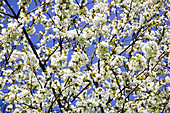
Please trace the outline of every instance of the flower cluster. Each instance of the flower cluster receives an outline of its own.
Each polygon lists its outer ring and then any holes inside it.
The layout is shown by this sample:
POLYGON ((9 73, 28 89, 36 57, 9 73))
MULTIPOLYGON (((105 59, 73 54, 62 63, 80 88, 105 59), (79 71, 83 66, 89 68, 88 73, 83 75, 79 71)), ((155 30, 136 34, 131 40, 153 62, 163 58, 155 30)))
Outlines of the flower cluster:
POLYGON ((79 70, 80 68, 80 67, 84 66, 88 63, 88 59, 87 54, 86 54, 83 52, 77 51, 79 52, 74 52, 72 56, 70 57, 72 57, 70 63, 69 61, 69 65, 68 66, 73 68, 74 69, 79 70))
POLYGON ((59 54, 61 53, 58 51, 56 52, 55 52, 51 58, 51 66, 55 67, 56 68, 65 67, 67 64, 66 59, 67 61, 67 54, 64 54, 64 51, 63 54, 59 54))
POLYGON ((137 71, 135 70, 142 70, 146 68, 146 59, 144 58, 145 57, 140 54, 136 54, 136 56, 131 58, 129 61, 129 69, 137 71))
POLYGON ((16 41, 19 37, 21 35, 22 29, 18 28, 19 24, 16 22, 14 23, 9 23, 8 25, 8 29, 2 29, 2 33, 4 36, 4 40, 7 42, 16 41))
POLYGON ((143 47, 142 50, 145 55, 145 57, 150 58, 150 57, 154 57, 158 55, 158 50, 159 52, 157 43, 153 41, 151 41, 147 42, 143 47))
POLYGON ((23 6, 28 6, 31 2, 33 0, 19 0, 18 5, 23 6))
POLYGON ((109 51, 109 44, 107 42, 103 41, 102 42, 98 44, 98 48, 96 52, 97 53, 97 57, 100 58, 104 58, 107 54, 109 51))
POLYGON ((121 112, 125 112, 129 113, 134 112, 151 112, 155 113, 164 112, 168 112, 170 104, 169 100, 170 90, 169 84, 170 50, 170 26, 169 22, 170 14, 170 5, 168 0, 87 0, 9 0, 0 0, 0 66, 0 111, 17 113, 20 112, 64 112, 81 112, 85 113, 94 112, 110 113, 121 112))

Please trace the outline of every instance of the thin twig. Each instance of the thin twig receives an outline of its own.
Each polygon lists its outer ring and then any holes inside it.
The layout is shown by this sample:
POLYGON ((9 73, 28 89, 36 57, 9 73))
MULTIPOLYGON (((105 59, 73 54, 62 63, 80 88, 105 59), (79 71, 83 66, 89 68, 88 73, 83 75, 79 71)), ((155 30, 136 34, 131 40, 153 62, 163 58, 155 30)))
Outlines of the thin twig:
POLYGON ((71 102, 71 103, 74 102, 75 99, 87 88, 91 83, 90 81, 89 84, 88 84, 83 88, 82 89, 73 99, 71 102))

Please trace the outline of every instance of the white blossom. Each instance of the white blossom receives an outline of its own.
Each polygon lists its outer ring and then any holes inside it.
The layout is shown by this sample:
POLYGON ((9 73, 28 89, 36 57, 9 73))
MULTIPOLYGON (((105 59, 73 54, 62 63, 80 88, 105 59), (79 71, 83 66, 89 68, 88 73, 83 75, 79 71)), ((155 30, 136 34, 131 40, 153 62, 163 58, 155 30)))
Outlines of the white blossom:
POLYGON ((169 6, 169 1, 165 0, 113 0, 111 1, 105 0, 18 0, 13 4, 6 0, 0 2, 0 68, 0 93, 1 111, 18 113, 21 112, 31 112, 36 113, 43 112, 78 112, 85 113, 94 112, 92 113, 101 112, 111 113, 122 112, 128 113, 139 112, 144 113, 151 112, 155 113, 164 112, 168 112, 169 102, 168 97, 170 93, 169 83, 170 51, 170 26, 169 21, 170 15, 169 6))
POLYGON ((154 57, 158 55, 158 50, 159 52, 158 48, 157 43, 153 41, 151 41, 147 42, 143 47, 142 50, 145 55, 145 57, 150 58, 150 57, 154 57))
POLYGON ((51 66, 57 67, 60 68, 58 67, 62 67, 66 66, 67 63, 66 62, 67 57, 66 54, 62 53, 61 55, 59 51, 58 51, 54 53, 51 58, 51 66))
POLYGON ((132 70, 142 70, 146 68, 146 59, 144 58, 145 57, 139 54, 136 54, 136 56, 131 58, 129 64, 129 68, 132 70))
POLYGON ((98 43, 98 48, 96 52, 97 53, 97 57, 100 58, 104 58, 107 54, 109 51, 109 46, 107 42, 103 41, 99 44, 98 43))
POLYGON ((84 66, 88 63, 88 59, 87 55, 83 52, 84 53, 78 52, 74 52, 72 56, 70 57, 72 57, 70 63, 69 61, 69 65, 68 66, 79 69, 80 67, 84 66))

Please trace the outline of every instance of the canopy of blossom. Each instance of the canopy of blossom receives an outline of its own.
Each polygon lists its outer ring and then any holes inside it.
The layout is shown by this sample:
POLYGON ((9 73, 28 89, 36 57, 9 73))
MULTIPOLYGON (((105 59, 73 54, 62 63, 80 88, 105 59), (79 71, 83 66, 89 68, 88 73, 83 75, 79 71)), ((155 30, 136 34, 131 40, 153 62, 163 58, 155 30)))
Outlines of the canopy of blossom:
POLYGON ((14 9, 11 0, 0 0, 0 71, 0 93, 1 111, 16 112, 14 113, 23 112, 76 112, 80 113, 99 112, 128 112, 126 113, 139 112, 143 113, 150 112, 156 113, 163 112, 167 112, 170 107, 170 77, 169 79, 170 57, 170 4, 169 0, 94 0, 90 1, 84 0, 16 0, 18 9, 14 9))

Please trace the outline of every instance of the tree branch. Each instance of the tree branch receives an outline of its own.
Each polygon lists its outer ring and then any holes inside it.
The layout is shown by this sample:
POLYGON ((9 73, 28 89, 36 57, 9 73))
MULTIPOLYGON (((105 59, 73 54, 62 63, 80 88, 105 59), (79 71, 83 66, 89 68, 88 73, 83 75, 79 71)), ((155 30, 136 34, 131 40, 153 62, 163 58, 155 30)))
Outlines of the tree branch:
POLYGON ((46 71, 44 64, 42 64, 41 60, 40 60, 38 55, 31 40, 30 39, 27 32, 25 28, 23 26, 23 31, 26 37, 26 38, 28 41, 33 51, 33 52, 38 60, 39 60, 39 64, 40 66, 43 71, 43 72, 47 72, 46 71))
POLYGON ((13 18, 15 18, 15 16, 13 16, 4 12, 1 12, 0 10, 0 13, 10 17, 13 18))
POLYGON ((4 0, 5 2, 8 6, 12 12, 14 16, 15 20, 16 19, 18 18, 15 12, 12 8, 10 4, 9 4, 7 0, 4 0))
POLYGON ((85 90, 87 89, 85 88, 89 88, 88 87, 91 83, 90 81, 89 84, 88 84, 83 88, 82 89, 73 99, 71 102, 71 103, 74 102, 75 99, 85 90))

